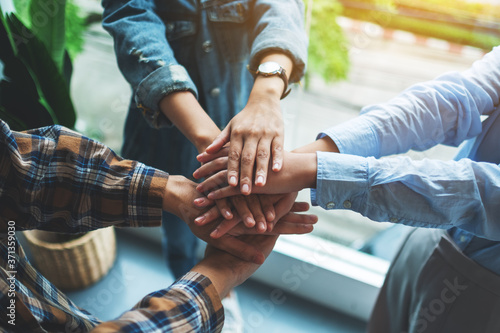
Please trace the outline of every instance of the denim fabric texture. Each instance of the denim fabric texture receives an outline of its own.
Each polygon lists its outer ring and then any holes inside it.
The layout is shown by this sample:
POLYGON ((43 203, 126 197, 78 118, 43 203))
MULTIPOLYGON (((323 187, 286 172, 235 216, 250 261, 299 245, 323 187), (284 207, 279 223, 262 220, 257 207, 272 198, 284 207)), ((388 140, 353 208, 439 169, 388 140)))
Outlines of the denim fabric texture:
MULTIPOLYGON (((189 178, 199 165, 195 158, 197 150, 169 121, 159 110, 158 104, 164 96, 177 91, 191 91, 197 98, 200 104, 221 130, 246 104, 254 81, 246 67, 256 68, 262 55, 270 51, 281 51, 290 56, 295 65, 289 81, 296 82, 304 75, 307 52, 307 40, 303 27, 303 2, 296 0, 157 0, 103 0, 103 26, 113 36, 119 68, 133 89, 133 96, 125 127, 122 155, 174 174, 181 174, 189 178)), ((173 262, 182 262, 177 258, 193 258, 187 266, 194 264, 194 238, 185 224, 168 213, 163 221, 170 248, 168 250, 173 262)), ((172 267, 176 276, 183 275, 185 268, 172 267)))

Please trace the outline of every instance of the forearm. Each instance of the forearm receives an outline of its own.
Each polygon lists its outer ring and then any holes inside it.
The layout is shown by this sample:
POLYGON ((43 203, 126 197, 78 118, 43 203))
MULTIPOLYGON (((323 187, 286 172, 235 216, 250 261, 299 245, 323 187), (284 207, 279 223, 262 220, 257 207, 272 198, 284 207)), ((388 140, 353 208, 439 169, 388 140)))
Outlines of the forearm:
POLYGON ((417 227, 443 228, 458 227, 482 237, 496 240, 500 240, 500 228, 498 223, 500 194, 495 189, 500 188, 500 166, 489 163, 474 162, 468 159, 457 161, 448 161, 428 160, 416 161, 404 156, 380 159, 367 158, 344 154, 318 153, 318 173, 316 190, 313 195, 313 203, 327 209, 349 209, 360 213, 375 221, 399 223, 417 227))
POLYGON ((201 153, 217 136, 221 131, 214 122, 202 108, 192 93, 187 91, 181 91, 172 93, 164 97, 160 103, 160 108, 163 113, 183 134, 197 149, 201 153))
POLYGON ((161 220, 161 201, 167 178, 166 173, 147 167, 140 163, 121 159, 105 146, 59 126, 32 130, 25 133, 11 132, 6 125, 2 122, 2 133, 3 139, 13 140, 9 144, 11 148, 2 150, 1 165, 2 191, 0 195, 0 216, 4 219, 16 221, 19 228, 40 229, 63 232, 78 233, 112 225, 123 226, 146 226, 159 225, 161 220))
POLYGON ((338 147, 335 143, 330 137, 326 136, 313 142, 298 148, 295 149, 291 152, 298 153, 309 153, 318 152, 316 151, 328 152, 339 153, 338 147))
POLYGON ((191 271, 167 289, 160 290, 152 293, 143 298, 134 308, 126 312, 117 319, 100 324, 92 330, 93 333, 138 332, 150 333, 157 332, 185 332, 189 331, 206 333, 219 332, 222 328, 224 316, 221 300, 211 281, 207 277, 191 271))

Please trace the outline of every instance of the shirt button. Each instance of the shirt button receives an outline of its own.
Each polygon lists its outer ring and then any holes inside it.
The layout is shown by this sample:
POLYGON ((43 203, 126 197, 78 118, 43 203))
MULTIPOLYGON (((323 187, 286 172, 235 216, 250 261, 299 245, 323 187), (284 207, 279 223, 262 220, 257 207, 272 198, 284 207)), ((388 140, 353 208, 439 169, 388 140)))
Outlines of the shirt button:
POLYGON ((396 223, 399 222, 399 219, 395 217, 391 217, 389 221, 392 223, 396 223))
POLYGON ((174 29, 174 24, 172 23, 168 23, 167 22, 166 27, 167 32, 172 32, 174 29))
POLYGON ((213 97, 218 97, 220 94, 220 88, 216 87, 217 88, 213 88, 210 92, 210 95, 213 97))
POLYGON ((352 206, 350 201, 349 200, 345 200, 343 204, 344 208, 348 209, 352 208, 350 207, 352 206))
POLYGON ((336 206, 334 202, 329 202, 326 204, 326 208, 328 209, 332 209, 336 207, 334 206, 336 206))
POLYGON ((461 235, 460 238, 460 242, 464 242, 468 239, 463 235, 461 235))
POLYGON ((208 53, 212 51, 213 47, 212 41, 208 40, 204 42, 203 41, 202 48, 205 53, 208 53))

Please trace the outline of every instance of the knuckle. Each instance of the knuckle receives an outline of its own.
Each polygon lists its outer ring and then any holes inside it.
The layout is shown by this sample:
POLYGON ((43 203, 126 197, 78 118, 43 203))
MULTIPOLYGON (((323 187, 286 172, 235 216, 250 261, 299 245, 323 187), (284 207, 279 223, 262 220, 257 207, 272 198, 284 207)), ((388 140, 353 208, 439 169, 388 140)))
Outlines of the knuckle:
POLYGON ((232 161, 239 161, 240 159, 240 152, 236 150, 231 150, 228 155, 228 158, 232 161))
POLYGON ((269 152, 267 150, 263 149, 259 149, 257 155, 258 158, 261 159, 268 159, 269 157, 269 152))
POLYGON ((275 144, 273 147, 273 151, 276 152, 280 152, 284 149, 283 148, 280 144, 275 144))
POLYGON ((253 163, 254 159, 252 155, 250 154, 244 154, 241 158, 241 163, 245 165, 249 165, 253 163))

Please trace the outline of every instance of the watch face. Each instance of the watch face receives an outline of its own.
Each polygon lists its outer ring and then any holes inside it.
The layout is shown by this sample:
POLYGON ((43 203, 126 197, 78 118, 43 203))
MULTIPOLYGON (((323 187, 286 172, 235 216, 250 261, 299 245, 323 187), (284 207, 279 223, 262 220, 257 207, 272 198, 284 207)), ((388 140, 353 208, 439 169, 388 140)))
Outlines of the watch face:
POLYGON ((262 73, 274 74, 279 72, 280 68, 281 68, 279 64, 275 62, 267 62, 260 64, 260 66, 258 67, 258 71, 262 73))

